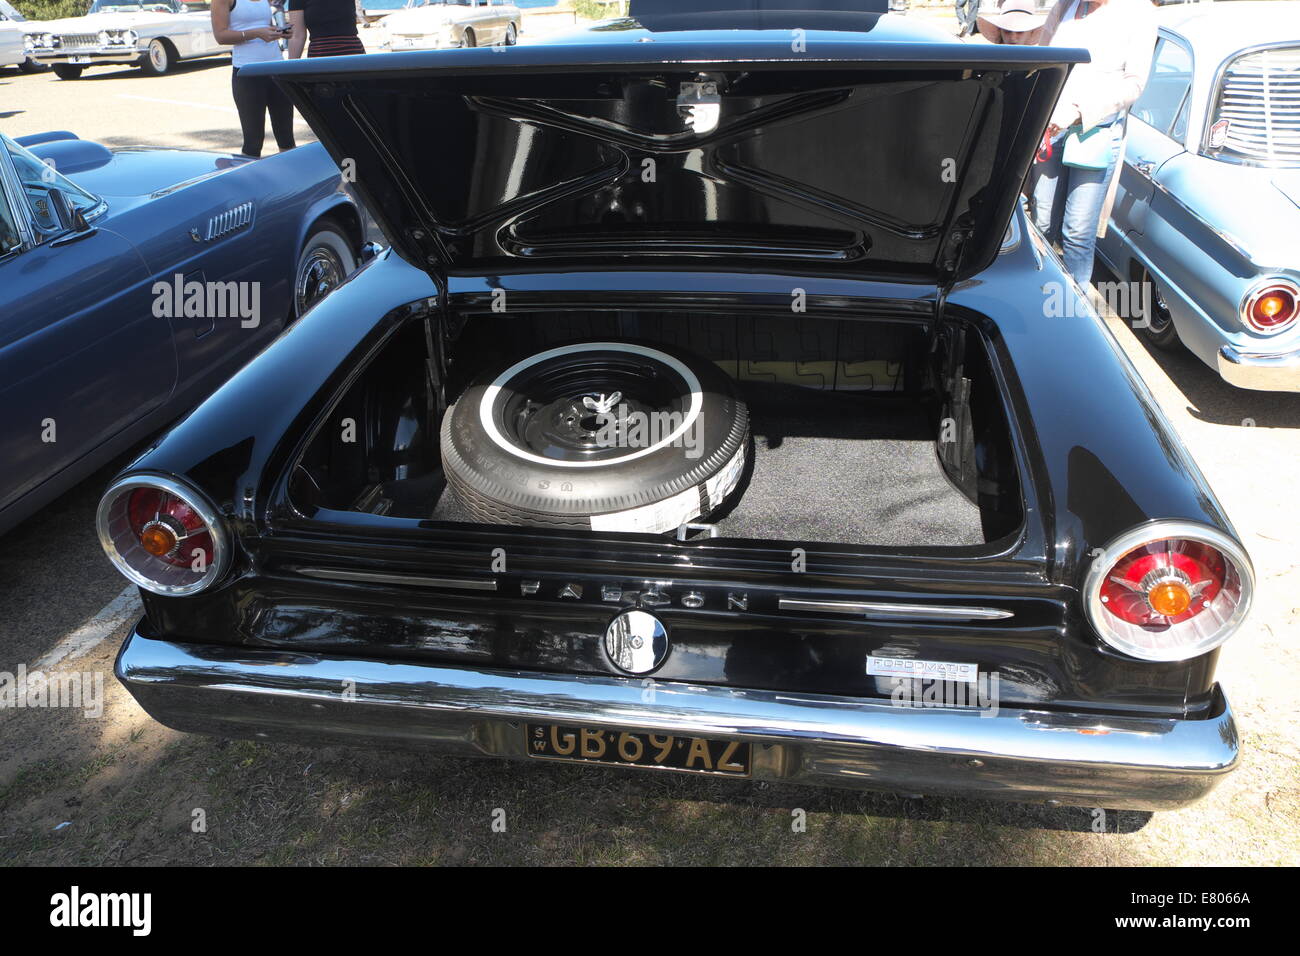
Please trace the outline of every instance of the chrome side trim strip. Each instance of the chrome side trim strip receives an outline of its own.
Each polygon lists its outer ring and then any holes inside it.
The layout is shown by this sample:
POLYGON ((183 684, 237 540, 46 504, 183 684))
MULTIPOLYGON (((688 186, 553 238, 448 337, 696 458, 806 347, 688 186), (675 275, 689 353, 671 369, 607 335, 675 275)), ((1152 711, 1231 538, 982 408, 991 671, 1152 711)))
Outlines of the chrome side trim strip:
POLYGON ((780 610, 862 614, 872 617, 882 617, 924 620, 1000 620, 1014 617, 1014 613, 1004 609, 973 606, 955 606, 877 602, 857 602, 821 601, 787 598, 779 598, 778 605, 780 610))
POLYGON ((424 587, 440 587, 487 591, 497 591, 497 580, 491 579, 471 578, 467 579, 436 577, 397 573, 370 572, 308 567, 294 568, 296 573, 315 578, 340 581, 406 585, 424 587))

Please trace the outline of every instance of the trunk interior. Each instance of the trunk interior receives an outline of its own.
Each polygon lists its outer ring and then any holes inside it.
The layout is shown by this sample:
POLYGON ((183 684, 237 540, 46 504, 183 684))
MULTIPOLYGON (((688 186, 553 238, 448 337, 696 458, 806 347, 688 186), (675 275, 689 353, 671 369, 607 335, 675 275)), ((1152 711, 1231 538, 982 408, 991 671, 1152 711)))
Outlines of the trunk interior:
POLYGON ((1016 531, 1023 518, 1019 478, 1001 400, 982 336, 963 322, 948 320, 936 330, 931 323, 858 317, 834 319, 768 314, 651 312, 610 310, 459 315, 445 323, 415 321, 398 331, 325 417, 294 472, 290 493, 299 510, 361 511, 401 519, 474 523, 444 482, 438 440, 440 418, 472 378, 558 344, 616 339, 683 349, 716 363, 733 379, 750 410, 752 443, 740 485, 705 519, 724 538, 897 548, 982 546, 1016 531))

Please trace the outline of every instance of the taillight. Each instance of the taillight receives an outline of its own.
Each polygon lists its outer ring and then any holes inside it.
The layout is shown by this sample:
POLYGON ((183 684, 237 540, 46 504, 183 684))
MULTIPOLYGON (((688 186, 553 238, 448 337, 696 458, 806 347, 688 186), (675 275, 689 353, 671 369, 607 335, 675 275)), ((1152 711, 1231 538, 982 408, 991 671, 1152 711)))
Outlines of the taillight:
POLYGON ((132 476, 115 482, 102 497, 97 514, 97 532, 110 561, 129 579, 147 590, 166 595, 186 595, 202 590, 221 578, 229 562, 229 545, 214 508, 200 494, 174 480, 150 476, 132 476))
POLYGON ((1300 314, 1300 286, 1288 279, 1270 278, 1262 281, 1252 288, 1242 300, 1241 313, 1243 322, 1254 331, 1266 334, 1273 334, 1281 331, 1292 324, 1300 314))
POLYGON ((1100 637, 1115 649, 1137 658, 1156 662, 1189 659, 1220 645, 1238 629, 1249 608, 1253 590, 1253 570, 1245 552, 1231 537, 1206 526, 1180 522, 1158 522, 1127 531, 1093 558, 1085 584, 1086 614, 1100 637))

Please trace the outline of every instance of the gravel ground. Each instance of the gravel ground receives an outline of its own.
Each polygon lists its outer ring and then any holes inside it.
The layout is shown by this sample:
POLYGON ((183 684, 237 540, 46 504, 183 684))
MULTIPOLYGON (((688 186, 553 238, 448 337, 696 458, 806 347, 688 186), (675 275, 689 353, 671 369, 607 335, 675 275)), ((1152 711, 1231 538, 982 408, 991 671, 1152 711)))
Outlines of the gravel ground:
MULTIPOLYGON (((1291 490, 1300 480, 1300 396, 1235 391, 1188 354, 1150 354, 1117 318, 1111 324, 1216 490, 1252 554, 1259 574, 1258 606, 1247 628, 1227 646, 1219 667, 1243 730, 1243 766, 1206 800, 1186 810, 1152 815, 1125 813, 1096 835, 1089 811, 941 799, 910 799, 562 767, 521 767, 493 762, 189 738, 164 729, 145 716, 111 678, 111 664, 135 605, 93 539, 93 511, 109 467, 0 540, 0 669, 33 668, 70 648, 89 649, 48 666, 103 675, 104 716, 90 720, 73 710, 0 710, 0 863, 488 863, 512 863, 1293 864, 1300 862, 1300 781, 1294 689, 1300 681, 1298 626, 1300 499, 1291 490), (807 812, 807 832, 791 832, 796 809, 807 812), (491 827, 496 809, 505 810, 505 833, 491 827)), ((238 148, 225 61, 183 65, 174 75, 149 79, 133 70, 93 70, 74 83, 0 70, 0 129, 13 136, 61 127, 112 145, 140 144, 238 148)))

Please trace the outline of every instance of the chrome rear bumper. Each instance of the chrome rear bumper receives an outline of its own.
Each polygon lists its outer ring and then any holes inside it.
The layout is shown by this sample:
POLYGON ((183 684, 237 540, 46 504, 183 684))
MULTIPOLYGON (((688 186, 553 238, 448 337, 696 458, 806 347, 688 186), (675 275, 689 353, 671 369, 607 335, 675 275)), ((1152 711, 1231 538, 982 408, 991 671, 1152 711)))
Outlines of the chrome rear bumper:
POLYGON ((1272 391, 1300 391, 1300 351, 1281 353, 1257 353, 1243 352, 1224 344, 1217 354, 1217 368, 1222 378, 1230 384, 1241 388, 1272 391))
POLYGON ((144 637, 136 629, 117 657, 116 675, 152 717, 174 729, 227 736, 410 747, 428 746, 453 753, 527 759, 527 722, 593 726, 752 742, 752 778, 806 784, 936 794, 953 794, 1120 809, 1170 809, 1185 805, 1206 794, 1237 761, 1238 739, 1231 710, 1221 694, 1207 719, 1116 718, 1005 709, 987 717, 974 710, 908 708, 876 700, 588 676, 484 670, 339 658, 269 650, 180 644, 144 637))

